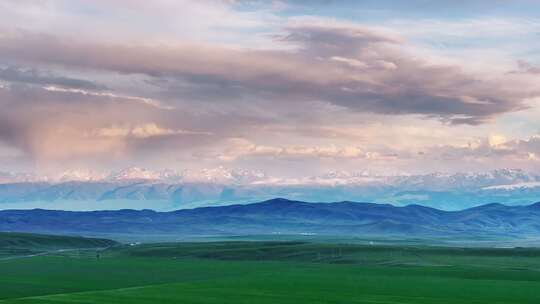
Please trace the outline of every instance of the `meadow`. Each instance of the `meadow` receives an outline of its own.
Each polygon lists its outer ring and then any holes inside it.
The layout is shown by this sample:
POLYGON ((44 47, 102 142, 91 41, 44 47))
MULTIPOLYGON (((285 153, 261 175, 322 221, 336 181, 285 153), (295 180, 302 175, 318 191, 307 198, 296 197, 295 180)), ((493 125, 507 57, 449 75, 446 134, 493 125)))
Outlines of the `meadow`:
POLYGON ((73 251, 51 251, 47 254, 0 261, 0 303, 236 303, 409 303, 468 303, 521 303, 540 303, 540 250, 524 248, 501 249, 457 248, 404 245, 367 245, 281 241, 255 242, 230 241, 222 242, 163 243, 159 244, 123 245, 73 251))

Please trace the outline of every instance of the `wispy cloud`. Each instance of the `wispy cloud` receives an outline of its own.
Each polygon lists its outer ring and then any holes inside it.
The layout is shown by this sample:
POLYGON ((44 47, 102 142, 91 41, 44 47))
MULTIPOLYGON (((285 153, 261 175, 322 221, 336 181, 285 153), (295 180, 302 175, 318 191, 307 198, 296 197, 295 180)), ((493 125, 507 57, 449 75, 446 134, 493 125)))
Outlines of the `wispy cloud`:
POLYGON ((130 96, 117 94, 109 92, 100 92, 92 91, 81 89, 69 88, 65 88, 54 86, 47 86, 42 89, 53 92, 59 92, 77 94, 85 95, 90 96, 110 98, 114 100, 123 101, 131 101, 138 102, 154 107, 161 109, 168 110, 174 109, 174 107, 163 105, 158 101, 153 99, 135 96, 130 96))

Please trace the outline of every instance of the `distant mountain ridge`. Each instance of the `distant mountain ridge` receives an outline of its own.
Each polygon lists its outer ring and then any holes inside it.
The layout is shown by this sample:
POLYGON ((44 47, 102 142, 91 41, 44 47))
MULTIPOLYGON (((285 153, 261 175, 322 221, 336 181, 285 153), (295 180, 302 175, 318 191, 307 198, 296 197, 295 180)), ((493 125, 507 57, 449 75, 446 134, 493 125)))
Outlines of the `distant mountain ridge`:
POLYGON ((507 206, 500 204, 490 204, 459 211, 445 211, 417 205, 398 207, 386 204, 357 203, 353 202, 323 203, 310 203, 280 199, 274 199, 252 204, 188 209, 169 212, 158 212, 150 210, 126 210, 81 212, 38 210, 12 210, 0 211, 0 231, 10 231, 73 234, 132 234, 186 236, 201 236, 216 235, 221 236, 244 235, 301 234, 364 236, 449 237, 455 236, 468 237, 492 237, 523 238, 540 236, 540 203, 524 206, 507 206))

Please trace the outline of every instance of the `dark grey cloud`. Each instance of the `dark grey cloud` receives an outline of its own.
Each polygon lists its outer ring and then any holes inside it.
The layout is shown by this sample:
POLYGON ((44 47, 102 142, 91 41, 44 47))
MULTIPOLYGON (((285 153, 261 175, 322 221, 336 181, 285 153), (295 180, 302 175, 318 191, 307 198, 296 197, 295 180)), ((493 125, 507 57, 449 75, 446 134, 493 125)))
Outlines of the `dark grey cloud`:
POLYGON ((378 44, 382 43, 399 44, 401 39, 383 33, 374 31, 373 29, 351 26, 339 26, 300 24, 287 27, 287 34, 277 37, 278 40, 298 44, 302 53, 314 56, 349 56, 356 57, 369 52, 378 44))
POLYGON ((522 60, 518 60, 518 66, 519 70, 514 72, 515 73, 521 73, 536 74, 540 74, 540 66, 536 66, 532 64, 529 62, 522 60))

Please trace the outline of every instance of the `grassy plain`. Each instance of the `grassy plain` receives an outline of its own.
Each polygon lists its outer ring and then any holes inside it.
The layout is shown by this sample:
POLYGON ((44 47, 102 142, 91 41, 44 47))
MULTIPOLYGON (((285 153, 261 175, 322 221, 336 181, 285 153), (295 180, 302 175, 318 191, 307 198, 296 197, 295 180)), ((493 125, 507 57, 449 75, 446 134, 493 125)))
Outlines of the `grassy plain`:
POLYGON ((511 304, 540 303, 540 250, 517 248, 512 249, 450 248, 422 246, 382 246, 331 244, 303 242, 212 242, 208 243, 170 243, 112 247, 100 253, 100 258, 90 253, 59 252, 30 258, 0 261, 0 303, 233 303, 437 303, 491 303, 511 304))

